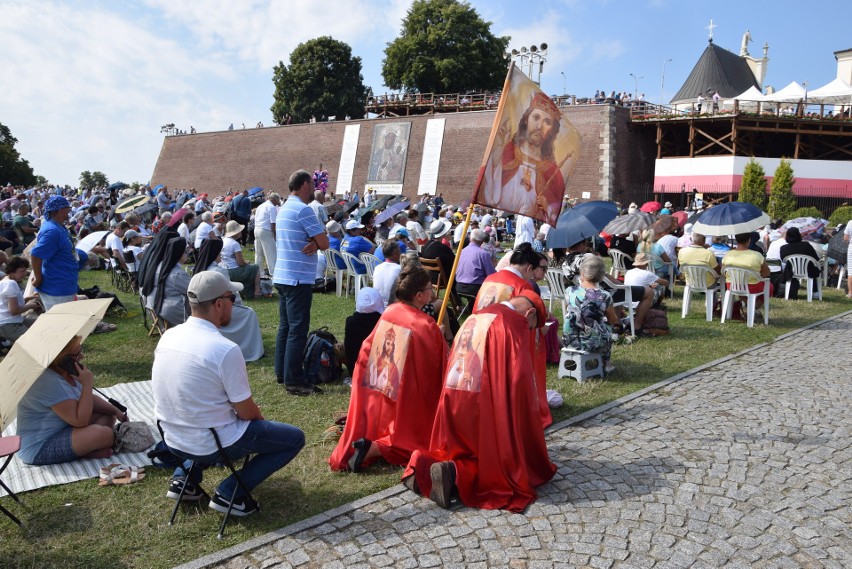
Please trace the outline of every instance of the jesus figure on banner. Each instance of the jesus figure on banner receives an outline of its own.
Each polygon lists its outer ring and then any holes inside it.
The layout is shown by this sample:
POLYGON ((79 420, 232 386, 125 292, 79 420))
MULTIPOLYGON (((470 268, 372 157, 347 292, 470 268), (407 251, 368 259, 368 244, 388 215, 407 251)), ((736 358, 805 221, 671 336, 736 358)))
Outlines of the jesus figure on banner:
MULTIPOLYGON (((494 147, 486 168, 485 201, 490 204, 499 204, 499 208, 542 220, 554 225, 560 212, 565 186, 565 181, 555 157, 555 142, 560 130, 561 112, 549 96, 539 91, 534 96, 519 121, 517 130, 512 137, 509 128, 509 118, 503 119, 497 131, 494 147)), ((570 153, 562 162, 570 158, 570 153)))

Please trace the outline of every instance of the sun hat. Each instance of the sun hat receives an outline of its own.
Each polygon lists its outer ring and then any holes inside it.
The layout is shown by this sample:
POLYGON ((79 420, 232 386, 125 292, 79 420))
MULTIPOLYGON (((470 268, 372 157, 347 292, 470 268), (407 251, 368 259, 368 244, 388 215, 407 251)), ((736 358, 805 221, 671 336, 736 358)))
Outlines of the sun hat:
POLYGON ((647 266, 650 262, 650 258, 644 253, 639 251, 636 255, 633 261, 633 267, 640 266, 647 266))
POLYGON ((448 220, 444 219, 437 219, 430 224, 429 232, 433 238, 438 238, 444 235, 451 229, 452 225, 448 220))
POLYGON ((240 234, 246 226, 234 220, 227 221, 225 228, 225 237, 234 237, 240 234))
POLYGON ((223 295, 226 292, 237 293, 243 289, 243 284, 231 281, 222 274, 215 271, 202 271, 193 276, 188 286, 188 290, 187 295, 190 303, 195 304, 212 300, 223 295))
POLYGON ((345 226, 347 231, 355 229, 361 229, 366 227, 357 220, 353 219, 349 221, 348 221, 345 226))
POLYGON ((331 220, 326 224, 326 229, 328 233, 339 233, 342 231, 342 227, 337 221, 331 220))
POLYGON ((409 238, 409 234, 406 228, 400 227, 390 231, 389 238, 393 238, 399 236, 403 237, 407 239, 409 238))
POLYGON ((376 289, 371 287, 365 287, 360 289, 356 297, 356 311, 360 313, 383 313, 385 307, 383 299, 380 292, 376 289))
POLYGON ((132 239, 141 235, 140 233, 134 230, 130 229, 130 230, 126 231, 123 237, 125 241, 128 241, 132 239))

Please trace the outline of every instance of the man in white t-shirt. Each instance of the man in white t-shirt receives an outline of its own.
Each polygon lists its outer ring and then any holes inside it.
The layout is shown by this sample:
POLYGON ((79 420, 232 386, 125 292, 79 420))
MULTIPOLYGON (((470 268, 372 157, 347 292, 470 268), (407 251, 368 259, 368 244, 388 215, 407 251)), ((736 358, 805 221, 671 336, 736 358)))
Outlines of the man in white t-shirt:
POLYGON ((390 298, 401 269, 399 262, 401 255, 401 251, 398 242, 394 239, 389 239, 382 244, 382 253, 385 259, 382 263, 378 264, 374 270, 373 287, 379 291, 386 307, 389 304, 390 298))
POLYGON ((275 231, 275 222, 281 203, 280 195, 272 192, 265 201, 257 207, 255 214, 255 227, 254 231, 255 237, 256 262, 262 272, 266 266, 267 275, 271 276, 274 272, 276 258, 275 231))
POLYGON ((107 235, 105 242, 106 249, 111 253, 111 266, 120 268, 127 271, 127 267, 124 258, 124 249, 122 240, 126 231, 130 229, 130 224, 126 221, 121 221, 116 227, 114 231, 107 235))
POLYGON ((209 211, 205 211, 201 216, 201 222, 196 229, 194 245, 195 250, 199 250, 203 241, 209 238, 213 238, 217 236, 216 231, 213 225, 213 213, 209 211))
MULTIPOLYGON (((202 271, 193 277, 187 289, 192 315, 186 322, 166 331, 157 346, 152 372, 152 388, 155 405, 155 415, 165 434, 165 443, 174 454, 188 461, 195 461, 204 467, 219 462, 219 454, 211 428, 215 429, 222 446, 233 462, 249 454, 256 455, 240 472, 241 486, 232 474, 221 482, 209 503, 210 508, 225 513, 233 501, 232 515, 247 516, 259 510, 259 505, 247 493, 292 460, 304 446, 304 433, 294 426, 265 420, 251 394, 244 358, 238 345, 221 335, 218 329, 229 324, 236 295, 243 287, 214 271, 202 271)), ((190 471, 188 462, 176 469, 166 496, 176 500, 186 485, 182 500, 199 501, 203 495, 201 488, 202 471, 198 467, 190 471)))
POLYGON ((655 305, 665 294, 666 288, 669 284, 668 280, 659 277, 653 272, 647 270, 650 260, 646 254, 639 252, 635 257, 633 263, 633 268, 627 271, 624 278, 624 284, 630 286, 637 286, 650 287, 654 293, 653 304, 655 305))

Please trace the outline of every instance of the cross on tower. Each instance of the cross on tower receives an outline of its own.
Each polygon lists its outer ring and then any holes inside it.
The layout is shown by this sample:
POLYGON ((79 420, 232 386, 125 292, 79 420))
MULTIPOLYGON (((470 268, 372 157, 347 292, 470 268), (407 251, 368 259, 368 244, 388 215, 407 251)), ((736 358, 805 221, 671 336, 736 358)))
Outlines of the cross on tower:
POLYGON ((713 38, 713 31, 717 26, 714 24, 712 18, 709 25, 704 28, 710 31, 709 32, 709 41, 712 42, 713 38))

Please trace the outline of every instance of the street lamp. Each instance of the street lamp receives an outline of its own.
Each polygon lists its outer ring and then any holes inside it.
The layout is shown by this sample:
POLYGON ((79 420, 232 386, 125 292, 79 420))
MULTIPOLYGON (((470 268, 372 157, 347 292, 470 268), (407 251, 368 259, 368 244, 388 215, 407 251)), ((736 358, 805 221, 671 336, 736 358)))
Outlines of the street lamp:
POLYGON ((563 72, 561 72, 561 74, 563 78, 563 96, 566 95, 567 95, 566 80, 565 73, 563 72))
POLYGON ((507 58, 515 61, 519 68, 532 80, 537 84, 540 84, 540 77, 543 70, 543 66, 546 60, 548 46, 545 42, 538 45, 533 45, 528 48, 524 46, 519 49, 513 49, 510 53, 506 54, 507 58), (539 64, 535 70, 535 75, 536 79, 533 79, 534 69, 535 64, 539 64))
POLYGON ((630 76, 634 78, 635 83, 634 96, 634 100, 638 99, 638 80, 644 78, 644 76, 638 76, 638 77, 632 73, 629 73, 630 76))
POLYGON ((661 84, 660 97, 660 107, 664 106, 664 88, 665 72, 666 64, 673 59, 669 58, 664 60, 662 68, 661 84))

